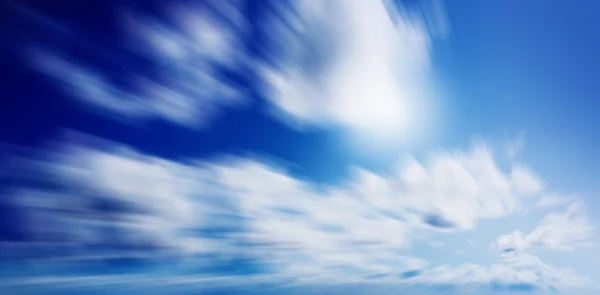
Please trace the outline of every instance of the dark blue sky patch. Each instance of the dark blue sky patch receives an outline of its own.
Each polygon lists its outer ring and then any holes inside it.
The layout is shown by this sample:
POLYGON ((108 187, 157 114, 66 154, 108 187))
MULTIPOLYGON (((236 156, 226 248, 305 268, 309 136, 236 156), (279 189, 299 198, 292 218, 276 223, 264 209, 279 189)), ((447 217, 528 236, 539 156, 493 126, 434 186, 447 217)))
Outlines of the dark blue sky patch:
POLYGON ((402 278, 406 279, 415 277, 420 275, 421 273, 421 271, 417 270, 410 270, 412 271, 407 271, 402 273, 401 276, 402 278))
POLYGON ((425 215, 422 219, 423 222, 429 225, 434 227, 446 229, 455 227, 455 224, 441 216, 437 214, 427 214, 429 215, 425 215))
POLYGON ((497 292, 532 292, 537 290, 537 287, 535 285, 528 283, 506 283, 494 281, 489 284, 489 288, 494 291, 497 292))

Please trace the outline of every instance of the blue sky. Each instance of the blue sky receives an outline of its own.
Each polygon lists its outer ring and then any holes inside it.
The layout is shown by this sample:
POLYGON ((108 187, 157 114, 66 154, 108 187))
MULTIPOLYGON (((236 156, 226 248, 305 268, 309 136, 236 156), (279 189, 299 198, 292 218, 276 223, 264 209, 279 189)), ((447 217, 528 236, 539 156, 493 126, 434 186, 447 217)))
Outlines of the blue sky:
POLYGON ((160 293, 172 290, 241 293, 403 292, 407 294, 547 292, 594 294, 599 290, 596 226, 599 159, 595 154, 600 140, 597 128, 598 62, 597 5, 591 1, 374 1, 231 1, 183 1, 167 5, 159 1, 8 1, 2 5, 2 69, 2 161, 0 238, 6 286, 27 292, 96 289, 103 294, 117 294, 133 287, 160 293))

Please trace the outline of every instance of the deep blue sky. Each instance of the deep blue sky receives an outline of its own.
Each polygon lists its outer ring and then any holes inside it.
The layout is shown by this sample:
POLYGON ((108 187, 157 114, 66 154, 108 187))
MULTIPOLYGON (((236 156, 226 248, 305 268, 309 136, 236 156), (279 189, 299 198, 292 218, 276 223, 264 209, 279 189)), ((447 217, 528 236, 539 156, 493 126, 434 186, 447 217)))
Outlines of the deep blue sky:
MULTIPOLYGON (((596 174, 600 163, 592 154, 598 144, 598 117, 594 115, 598 107, 598 59, 594 58, 600 43, 595 33, 597 25, 595 3, 587 1, 566 2, 562 1, 455 1, 445 6, 452 23, 452 37, 436 48, 435 61, 445 86, 444 98, 451 109, 451 117, 446 128, 431 146, 463 145, 475 135, 504 138, 525 131, 528 145, 536 154, 525 153, 535 165, 544 169, 569 189, 579 186, 578 179, 565 179, 551 171, 560 168, 577 169, 588 175, 596 174), (547 163, 546 158, 552 158, 555 164, 547 163)), ((109 56, 116 50, 94 45, 119 41, 115 14, 123 7, 142 7, 147 10, 158 9, 161 5, 146 3, 135 5, 113 1, 82 3, 78 1, 61 1, 55 4, 44 1, 14 1, 37 15, 37 22, 9 2, 4 6, 3 30, 4 34, 2 62, 4 71, 2 140, 7 143, 34 145, 53 138, 61 128, 71 128, 134 145, 138 148, 167 157, 196 157, 229 150, 251 151, 269 154, 301 165, 307 171, 299 173, 324 179, 356 160, 375 166, 385 163, 356 155, 337 142, 335 132, 320 130, 303 133, 295 133, 271 118, 262 116, 261 102, 256 98, 251 107, 225 111, 212 128, 198 132, 159 122, 140 128, 81 111, 78 105, 64 99, 64 94, 28 65, 22 54, 23 47, 33 42, 51 42, 96 58, 92 61, 123 69, 128 66, 138 66, 133 58, 109 56), (84 38, 72 37, 53 28, 44 19, 73 24, 72 29, 89 35, 84 38), (309 151, 317 149, 327 156, 329 169, 324 172, 309 151)))
MULTIPOLYGON (((595 3, 587 1, 566 2, 562 1, 459 1, 446 4, 447 13, 452 22, 452 37, 437 48, 435 60, 444 82, 445 95, 452 109, 451 126, 435 141, 437 145, 456 145, 468 141, 475 133, 501 137, 526 132, 531 149, 544 146, 547 153, 544 157, 555 157, 576 169, 592 172, 600 166, 590 154, 598 144, 598 117, 594 115, 598 106, 598 60, 594 57, 600 46, 596 31, 595 3)), ((309 175, 317 172, 300 150, 321 149, 333 166, 345 166, 353 157, 336 144, 333 132, 319 131, 295 134, 271 119, 261 116, 260 101, 253 102, 253 106, 242 110, 226 111, 213 128, 199 133, 155 122, 151 132, 83 112, 43 77, 30 68, 21 53, 27 43, 48 41, 97 58, 93 61, 118 67, 137 66, 135 60, 124 57, 111 57, 108 50, 92 47, 99 43, 119 41, 115 14, 123 7, 141 6, 148 11, 161 6, 148 3, 135 5, 109 1, 82 3, 78 1, 61 1, 55 4, 44 1, 16 1, 18 6, 30 10, 29 15, 9 4, 4 6, 4 33, 2 62, 4 70, 3 91, 3 98, 4 121, 1 134, 5 142, 19 144, 37 144, 55 136, 59 128, 73 128, 132 144, 142 149, 168 157, 204 155, 231 149, 250 150, 264 152, 298 163, 305 163, 309 175), (82 31, 89 35, 82 40, 54 29, 42 19, 59 20, 63 25, 73 23, 73 31, 82 31), (38 14, 36 23, 30 18, 33 13, 38 14), (281 138, 276 144, 271 138, 281 138), (290 148, 299 144, 304 148, 290 148)), ((537 165, 544 165, 543 160, 531 155, 537 165)))

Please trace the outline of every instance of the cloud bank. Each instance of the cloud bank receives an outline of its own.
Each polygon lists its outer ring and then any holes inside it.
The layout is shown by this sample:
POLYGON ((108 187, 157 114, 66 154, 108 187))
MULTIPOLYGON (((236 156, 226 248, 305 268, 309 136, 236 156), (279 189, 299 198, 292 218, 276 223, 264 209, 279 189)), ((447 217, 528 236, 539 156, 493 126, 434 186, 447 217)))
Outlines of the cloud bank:
POLYGON ((260 159, 229 156, 211 160, 180 162, 150 156, 114 143, 97 143, 84 145, 69 144, 58 150, 43 166, 55 189, 50 191, 32 187, 20 188, 15 203, 29 222, 25 230, 33 242, 76 244, 63 250, 62 259, 114 255, 126 257, 151 253, 152 257, 179 257, 205 266, 186 271, 215 275, 241 272, 258 275, 270 274, 304 283, 337 283, 376 282, 409 286, 431 285, 484 286, 499 288, 549 289, 558 287, 583 285, 586 281, 572 270, 551 267, 532 254, 521 251, 531 247, 567 248, 585 244, 591 236, 592 226, 586 219, 582 204, 573 204, 562 214, 550 213, 532 233, 526 236, 515 234, 498 238, 498 245, 504 251, 497 263, 488 266, 467 263, 459 265, 439 265, 413 254, 411 246, 420 233, 444 235, 474 229, 482 219, 492 220, 523 211, 531 198, 538 198, 544 191, 543 184, 532 186, 529 181, 540 178, 520 164, 507 171, 499 169, 489 148, 483 143, 464 151, 434 153, 426 160, 411 159, 393 175, 378 175, 356 167, 349 170, 347 181, 326 187, 317 187, 286 172, 284 168, 260 159))

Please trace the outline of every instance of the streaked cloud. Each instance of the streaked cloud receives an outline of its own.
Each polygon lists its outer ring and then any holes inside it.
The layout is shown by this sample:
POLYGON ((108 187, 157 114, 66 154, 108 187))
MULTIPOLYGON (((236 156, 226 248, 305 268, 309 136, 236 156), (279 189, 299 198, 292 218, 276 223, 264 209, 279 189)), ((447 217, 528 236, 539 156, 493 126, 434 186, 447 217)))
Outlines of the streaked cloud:
MULTIPOLYGON (((498 169, 491 151, 482 143, 466 151, 438 152, 423 161, 412 158, 393 175, 379 175, 356 167, 351 169, 346 182, 326 187, 318 187, 287 172, 284 167, 257 158, 223 157, 218 159, 182 162, 149 156, 117 144, 93 139, 86 145, 65 144, 42 165, 56 190, 20 189, 15 204, 33 224, 25 228, 39 241, 65 242, 82 245, 78 248, 65 248, 61 259, 109 255, 127 256, 151 253, 156 257, 182 257, 180 269, 189 269, 190 260, 205 265, 194 269, 197 274, 227 275, 232 271, 274 275, 306 284, 323 283, 378 282, 390 284, 481 284, 530 284, 532 288, 577 285, 578 276, 570 270, 556 269, 544 264, 535 257, 521 251, 502 254, 500 262, 489 266, 470 264, 440 266, 412 253, 412 246, 416 237, 423 233, 442 235, 476 228, 480 220, 500 218, 522 210, 534 190, 523 190, 510 171, 498 169), (237 264, 236 270, 216 267, 228 262, 237 264), (99 244, 110 249, 97 252, 99 244)), ((588 235, 589 223, 582 217, 581 208, 574 205, 563 214, 549 214, 522 246, 515 237, 502 237, 498 242, 504 247, 527 247, 534 244, 556 247, 572 245, 585 241, 566 228, 578 228, 581 235, 588 235)))
POLYGON ((337 1, 317 1, 279 2, 275 1, 261 4, 261 18, 250 26, 244 1, 222 3, 215 1, 192 5, 170 5, 162 18, 141 14, 125 14, 121 26, 127 42, 108 47, 101 55, 130 56, 145 66, 125 67, 116 75, 101 64, 86 64, 69 51, 50 50, 51 45, 41 44, 30 57, 39 70, 55 80, 71 96, 105 113, 125 120, 144 121, 160 118, 180 125, 197 127, 207 125, 222 110, 248 102, 258 91, 267 99, 274 115, 298 126, 339 126, 369 137, 373 140, 409 141, 428 134, 438 113, 434 97, 433 69, 430 55, 435 37, 448 35, 449 27, 440 1, 416 7, 406 7, 387 1, 337 1), (255 84, 247 82, 258 78, 255 84))
POLYGON ((506 253, 495 263, 489 266, 467 263, 456 266, 444 265, 436 267, 425 273, 421 276, 414 278, 414 283, 421 284, 425 283, 436 285, 450 284, 468 287, 484 286, 495 291, 534 291, 539 289, 544 290, 554 290, 557 288, 584 286, 588 281, 572 270, 567 268, 554 268, 544 263, 537 257, 530 254, 522 253, 506 253))
MULTIPOLYGON (((570 268, 554 256, 541 259, 542 251, 561 256, 595 244, 593 217, 578 196, 553 191, 554 186, 523 161, 524 132, 503 146, 501 159, 486 142, 477 142, 462 150, 441 149, 405 158, 394 170, 381 173, 349 164, 342 181, 319 185, 271 159, 227 154, 212 158, 186 159, 162 158, 125 145, 85 135, 38 150, 1 172, 7 188, 0 197, 0 215, 6 215, 0 228, 1 286, 15 287, 5 292, 40 292, 20 288, 36 286, 85 287, 98 293, 115 286, 148 294, 189 287, 199 292, 227 287, 245 291, 248 286, 276 290, 297 287, 318 289, 318 294, 359 292, 358 286, 372 286, 367 292, 379 294, 431 290, 466 292, 541 292, 589 286, 590 280, 570 268)), ((439 41, 448 41, 452 30, 442 1, 335 0, 269 1, 256 2, 207 0, 165 5, 153 12, 115 9, 108 18, 117 20, 116 30, 96 39, 91 28, 74 28, 68 19, 52 19, 26 5, 10 3, 10 11, 21 14, 26 22, 36 23, 49 36, 48 43, 29 44, 25 55, 36 70, 50 78, 63 93, 96 112, 135 124, 164 121, 187 128, 207 128, 221 113, 257 100, 271 115, 297 128, 328 128, 343 137, 359 135, 358 145, 374 146, 384 141, 395 149, 430 135, 444 118, 443 111, 460 113, 464 104, 442 109, 434 58, 439 41)), ((494 83, 473 75, 474 61, 452 84, 468 95, 480 93, 494 83), (460 80, 476 77, 477 86, 460 80)), ((233 145, 260 147, 270 129, 262 124, 240 139, 222 139, 206 150, 233 145)), ((496 108, 495 102, 486 99, 476 106, 496 108)), ((101 125, 83 129, 109 134, 101 125)), ((355 160, 345 154, 333 164, 355 160)), ((312 150, 315 161, 328 157, 312 150)), ((477 111, 463 117, 483 119, 477 111)), ((464 28, 457 27, 458 39, 464 38, 464 28)), ((460 46, 476 53, 467 43, 460 46)), ((261 109, 245 119, 260 115, 261 109)))
MULTIPOLYGON (((105 64, 86 64, 79 58, 65 50, 48 50, 61 45, 41 44, 27 56, 35 67, 56 81, 70 97, 77 99, 99 111, 117 118, 136 122, 161 119, 188 127, 203 127, 213 119, 221 109, 238 105, 248 102, 250 93, 247 85, 238 79, 233 78, 229 72, 240 72, 247 69, 244 42, 247 32, 247 25, 241 12, 242 7, 217 2, 200 5, 175 5, 168 11, 169 19, 154 18, 143 14, 126 14, 121 27, 128 43, 113 45, 92 46, 92 53, 103 56, 112 55, 132 59, 131 63, 137 63, 135 67, 122 68, 118 75, 112 70, 107 72, 105 64)), ((84 41, 94 43, 93 39, 84 41)), ((77 36, 84 39, 88 36, 77 36)))
POLYGON ((546 248, 558 250, 568 250, 583 246, 589 246, 594 232, 594 227, 586 214, 585 205, 581 203, 574 203, 567 207, 565 211, 560 213, 550 213, 545 216, 537 227, 530 234, 524 234, 520 232, 500 236, 497 241, 498 248, 505 252, 521 251, 536 248, 546 248))
POLYGON ((425 133, 429 122, 425 118, 432 118, 436 110, 427 103, 431 103, 428 91, 433 88, 429 80, 432 71, 430 57, 432 40, 423 16, 412 12, 389 1, 330 1, 326 2, 312 1, 302 1, 293 7, 277 6, 272 15, 267 17, 262 25, 273 28, 273 34, 267 37, 267 42, 273 43, 272 48, 286 47, 280 50, 272 50, 262 68, 267 96, 276 107, 277 112, 301 126, 339 125, 360 133, 377 134, 385 132, 386 137, 407 139, 411 130, 418 129, 421 134, 425 133))

